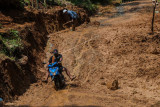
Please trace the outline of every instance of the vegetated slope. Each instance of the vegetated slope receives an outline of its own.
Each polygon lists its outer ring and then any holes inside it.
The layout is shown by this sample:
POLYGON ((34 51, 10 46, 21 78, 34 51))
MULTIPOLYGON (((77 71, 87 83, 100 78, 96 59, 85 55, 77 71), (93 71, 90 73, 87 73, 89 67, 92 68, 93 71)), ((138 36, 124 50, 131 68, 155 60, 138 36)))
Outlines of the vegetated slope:
MULTIPOLYGON (((44 51, 48 38, 47 35, 50 33, 58 31, 65 29, 63 26, 64 23, 69 20, 69 18, 63 16, 62 8, 60 7, 55 7, 55 9, 47 10, 45 13, 43 12, 31 10, 19 10, 10 8, 7 10, 2 9, 0 13, 0 49, 1 53, 0 64, 0 97, 7 101, 11 100, 16 97, 23 94, 30 85, 32 83, 37 81, 37 80, 44 74, 39 71, 39 67, 42 66, 43 58, 45 54, 44 51), (18 47, 16 42, 19 40, 15 39, 16 35, 17 36, 21 38, 18 38, 22 45, 18 47), (12 48, 17 47, 14 49, 12 48), (9 42, 12 41, 12 43, 9 42)), ((88 17, 83 9, 77 8, 77 11, 79 15, 79 23, 77 23, 77 26, 87 21, 90 21, 88 17)), ((68 26, 65 27, 69 27, 69 24, 68 26)))
MULTIPOLYGON (((152 5, 150 1, 144 0, 135 0, 134 2, 130 2, 122 5, 125 11, 123 14, 118 14, 121 12, 117 12, 117 14, 113 14, 114 18, 109 17, 108 19, 107 14, 100 17, 94 18, 91 20, 97 20, 101 23, 99 27, 93 26, 84 25, 75 29, 78 29, 74 32, 68 31, 67 30, 59 32, 49 35, 50 38, 46 50, 46 57, 49 58, 49 52, 54 48, 58 48, 60 52, 64 57, 63 65, 68 68, 69 71, 77 76, 76 80, 72 83, 68 82, 68 86, 66 89, 56 92, 53 87, 53 83, 51 81, 46 85, 42 83, 33 84, 27 92, 16 101, 13 105, 50 106, 111 106, 109 107, 118 106, 134 106, 143 107, 149 106, 159 101, 160 95, 159 87, 160 83, 159 76, 160 78, 159 55, 160 51, 159 44, 159 38, 160 36, 158 32, 153 35, 150 34, 150 24, 152 14, 151 9, 152 5), (112 82, 112 79, 119 79, 119 89, 114 91, 107 89, 107 83, 112 82)), ((157 27, 160 23, 158 18, 156 18, 156 23, 157 27)))

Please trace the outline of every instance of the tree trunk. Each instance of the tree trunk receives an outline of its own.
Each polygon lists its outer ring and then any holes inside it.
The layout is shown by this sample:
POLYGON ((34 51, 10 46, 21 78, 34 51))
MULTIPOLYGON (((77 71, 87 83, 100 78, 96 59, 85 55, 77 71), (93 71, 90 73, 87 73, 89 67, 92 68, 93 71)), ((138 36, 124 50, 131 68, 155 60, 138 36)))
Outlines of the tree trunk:
POLYGON ((152 28, 151 29, 153 34, 154 32, 154 23, 155 15, 156 3, 158 1, 155 1, 155 3, 153 7, 153 11, 152 24, 152 28))
POLYGON ((32 0, 31 5, 32 3, 32 8, 34 8, 34 1, 32 0))
POLYGON ((44 5, 46 9, 47 7, 46 0, 44 0, 44 5))
POLYGON ((36 7, 38 10, 39 6, 39 0, 36 0, 36 7))

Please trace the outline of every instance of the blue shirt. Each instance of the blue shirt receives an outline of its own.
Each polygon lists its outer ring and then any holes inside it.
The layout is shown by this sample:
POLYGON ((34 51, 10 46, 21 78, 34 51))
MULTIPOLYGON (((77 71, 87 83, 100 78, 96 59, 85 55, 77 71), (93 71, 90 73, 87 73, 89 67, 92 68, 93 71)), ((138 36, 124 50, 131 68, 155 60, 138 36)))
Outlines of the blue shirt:
POLYGON ((67 12, 71 17, 73 19, 77 19, 78 17, 77 13, 73 11, 69 10, 67 12))
POLYGON ((2 100, 4 99, 0 98, 0 102, 4 101, 2 100))

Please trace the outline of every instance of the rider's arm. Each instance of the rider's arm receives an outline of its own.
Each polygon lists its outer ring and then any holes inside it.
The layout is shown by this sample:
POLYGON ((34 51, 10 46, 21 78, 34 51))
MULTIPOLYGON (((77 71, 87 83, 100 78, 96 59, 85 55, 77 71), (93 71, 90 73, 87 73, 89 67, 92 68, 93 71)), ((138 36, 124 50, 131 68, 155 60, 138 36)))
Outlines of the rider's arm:
POLYGON ((50 63, 48 64, 52 63, 52 57, 54 56, 51 56, 48 62, 50 63))
POLYGON ((60 62, 62 62, 63 58, 62 56, 60 59, 60 62))
POLYGON ((62 62, 63 58, 61 54, 61 56, 59 62, 62 62))
POLYGON ((49 70, 47 70, 45 78, 45 82, 48 82, 49 74, 49 70))

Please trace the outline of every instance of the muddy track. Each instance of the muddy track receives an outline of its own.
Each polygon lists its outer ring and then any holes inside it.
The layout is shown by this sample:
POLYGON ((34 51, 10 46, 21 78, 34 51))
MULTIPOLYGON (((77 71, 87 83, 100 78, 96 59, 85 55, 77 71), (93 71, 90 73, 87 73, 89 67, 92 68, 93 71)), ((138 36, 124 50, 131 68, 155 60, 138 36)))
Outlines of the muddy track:
MULTIPOLYGON (((90 18, 93 21, 97 21, 101 22, 100 26, 88 25, 82 25, 79 27, 77 27, 75 32, 71 32, 69 29, 65 30, 49 35, 48 45, 45 50, 46 52, 46 57, 45 62, 50 56, 50 51, 57 47, 64 57, 63 64, 73 74, 77 77, 72 83, 66 76, 68 86, 63 90, 57 91, 54 90, 53 85, 51 81, 47 84, 41 82, 31 85, 29 90, 16 101, 12 103, 8 103, 8 105, 14 105, 41 106, 106 106, 110 107, 117 106, 123 106, 127 107, 130 106, 143 107, 150 106, 158 102, 160 97, 160 82, 159 78, 160 76, 159 69, 160 71, 159 62, 160 58, 159 57, 160 50, 158 40, 160 34, 154 35, 150 35, 150 22, 152 14, 149 10, 153 7, 149 0, 135 0, 135 1, 126 3, 122 5, 123 7, 122 11, 123 15, 118 15, 115 17, 107 17, 107 13, 103 16, 90 18), (106 84, 113 81, 110 80, 114 80, 118 78, 119 84, 119 89, 114 91, 108 89, 106 84)), ((41 72, 46 72, 42 66, 41 72)))

